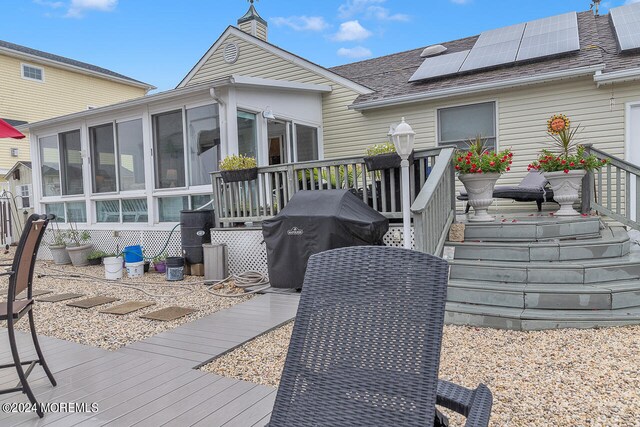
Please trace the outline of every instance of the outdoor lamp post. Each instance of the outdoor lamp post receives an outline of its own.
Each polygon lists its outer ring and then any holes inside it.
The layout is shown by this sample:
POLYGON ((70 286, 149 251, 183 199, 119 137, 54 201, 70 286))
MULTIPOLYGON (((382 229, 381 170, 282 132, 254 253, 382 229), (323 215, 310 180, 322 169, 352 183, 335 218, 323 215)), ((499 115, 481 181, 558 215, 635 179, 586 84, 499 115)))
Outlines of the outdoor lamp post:
POLYGON ((413 150, 415 134, 410 125, 405 122, 404 116, 401 122, 395 129, 392 134, 392 139, 397 153, 401 158, 402 180, 402 201, 403 223, 403 237, 405 249, 411 249, 410 228, 410 194, 409 171, 409 163, 408 159, 413 150))

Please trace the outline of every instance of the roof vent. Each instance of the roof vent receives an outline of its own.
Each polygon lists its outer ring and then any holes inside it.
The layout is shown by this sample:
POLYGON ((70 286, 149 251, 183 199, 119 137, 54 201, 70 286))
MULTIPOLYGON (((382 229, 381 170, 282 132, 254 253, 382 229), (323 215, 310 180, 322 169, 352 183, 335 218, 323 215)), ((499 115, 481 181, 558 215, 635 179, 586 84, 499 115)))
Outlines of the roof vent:
POLYGON ((420 56, 423 57, 429 57, 433 56, 438 55, 447 51, 447 48, 442 45, 438 44, 439 45, 433 45, 428 47, 424 49, 420 56))
POLYGON ((234 43, 228 43, 225 47, 223 57, 225 62, 231 64, 236 62, 238 58, 239 52, 239 50, 238 46, 234 43))

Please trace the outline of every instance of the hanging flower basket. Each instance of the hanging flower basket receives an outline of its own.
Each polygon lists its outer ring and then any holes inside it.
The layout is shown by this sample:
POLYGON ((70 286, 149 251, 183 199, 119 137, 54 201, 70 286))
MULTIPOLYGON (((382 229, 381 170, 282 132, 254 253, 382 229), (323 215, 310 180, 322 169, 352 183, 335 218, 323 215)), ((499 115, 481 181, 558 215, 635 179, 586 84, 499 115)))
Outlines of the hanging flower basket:
POLYGON ((248 181, 255 180, 258 175, 258 167, 254 168, 244 169, 235 170, 221 171, 221 175, 223 180, 227 183, 231 182, 248 181))
POLYGON ((368 170, 372 171, 390 169, 399 167, 401 163, 401 157, 396 153, 386 153, 373 156, 368 156, 364 157, 364 161, 368 170))

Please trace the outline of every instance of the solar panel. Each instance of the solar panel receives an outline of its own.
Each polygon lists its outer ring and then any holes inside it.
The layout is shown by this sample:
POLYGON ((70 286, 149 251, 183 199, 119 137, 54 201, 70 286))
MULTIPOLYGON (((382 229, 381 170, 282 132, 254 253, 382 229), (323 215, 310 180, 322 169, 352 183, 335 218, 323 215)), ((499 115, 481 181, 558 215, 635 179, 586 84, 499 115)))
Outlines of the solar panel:
POLYGON ((511 63, 515 61, 518 50, 520 44, 520 40, 478 47, 474 46, 461 68, 460 71, 467 71, 511 63))
POLYGON ((420 66, 417 71, 413 74, 409 80, 410 82, 457 73, 469 53, 469 49, 464 51, 458 52, 427 58, 420 66))
POLYGON ((619 45, 622 51, 640 48, 640 3, 633 3, 631 4, 610 9, 611 16, 615 29, 619 45))
POLYGON ((578 50, 580 49, 580 44, 577 19, 577 14, 574 12, 551 17, 529 22, 526 26, 520 48, 517 55, 516 60, 519 61, 543 57, 578 50))
POLYGON ((511 26, 483 32, 479 37, 474 46, 474 48, 492 45, 521 40, 526 24, 522 23, 522 24, 513 25, 511 26))

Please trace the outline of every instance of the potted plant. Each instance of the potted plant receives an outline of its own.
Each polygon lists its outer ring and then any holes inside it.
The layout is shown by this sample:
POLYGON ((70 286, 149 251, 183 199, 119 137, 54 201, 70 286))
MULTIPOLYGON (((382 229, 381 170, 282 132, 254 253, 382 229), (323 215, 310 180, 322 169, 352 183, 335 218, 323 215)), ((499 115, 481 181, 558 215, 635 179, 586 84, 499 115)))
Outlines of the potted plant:
POLYGON ((67 251, 73 265, 76 266, 84 266, 88 264, 88 256, 93 250, 93 244, 89 243, 90 235, 87 230, 80 231, 74 223, 70 223, 70 230, 68 231, 68 235, 70 243, 67 246, 67 251))
POLYGON ((220 163, 220 167, 222 179, 226 182, 234 182, 255 180, 258 174, 257 163, 255 158, 242 155, 231 155, 223 159, 220 163))
POLYGON ((400 156, 396 153, 395 145, 389 141, 381 144, 376 144, 368 148, 367 148, 364 160, 367 170, 372 171, 390 169, 400 167, 401 160, 400 156))
POLYGON ((596 170, 607 164, 607 160, 600 160, 593 154, 586 156, 584 147, 578 144, 577 137, 580 129, 579 125, 572 129, 570 119, 562 114, 555 114, 547 121, 547 132, 553 141, 558 150, 554 152, 546 149, 542 149, 538 159, 528 166, 528 170, 534 169, 543 171, 545 176, 554 192, 554 200, 560 204, 560 209, 554 214, 560 216, 574 216, 580 214, 571 206, 578 200, 583 178, 588 171, 596 170))
POLYGON ((166 271, 166 260, 167 256, 166 252, 163 253, 153 258, 153 263, 155 271, 161 273, 165 273, 166 271))
POLYGON ((92 250, 87 257, 89 266, 90 265, 100 265, 102 262, 103 257, 107 256, 106 252, 98 250, 92 250))
POLYGON ((71 260, 66 249, 67 243, 67 233, 59 229, 58 223, 54 221, 54 225, 51 229, 52 237, 52 242, 48 245, 52 255, 54 263, 57 265, 61 265, 70 264, 71 260))
POLYGON ((476 222, 492 221, 496 219, 488 214, 487 210, 493 201, 493 191, 496 183, 502 173, 510 170, 513 155, 510 149, 506 149, 499 152, 489 151, 485 146, 485 141, 479 134, 475 139, 469 141, 468 151, 459 150, 454 157, 454 166, 460 180, 464 184, 469 199, 468 203, 474 210, 474 216, 468 220, 476 222))

